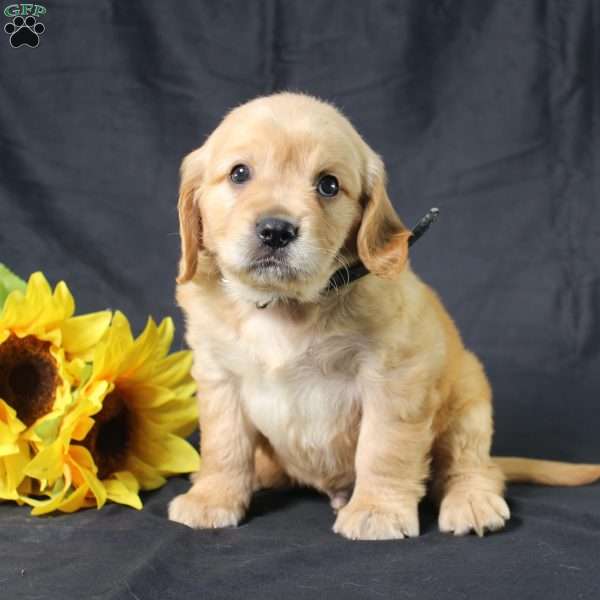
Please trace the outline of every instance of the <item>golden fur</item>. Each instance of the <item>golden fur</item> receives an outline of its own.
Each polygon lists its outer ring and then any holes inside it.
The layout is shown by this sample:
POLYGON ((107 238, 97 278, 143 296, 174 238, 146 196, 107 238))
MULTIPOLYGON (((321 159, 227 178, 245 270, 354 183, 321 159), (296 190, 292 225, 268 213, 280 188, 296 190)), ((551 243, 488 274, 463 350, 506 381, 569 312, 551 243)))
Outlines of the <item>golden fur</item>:
POLYGON ((186 314, 188 343, 193 350, 200 413, 202 466, 189 492, 174 499, 169 508, 170 518, 193 527, 219 527, 237 524, 243 518, 254 489, 293 482, 313 486, 328 495, 337 514, 333 530, 351 539, 385 539, 419 535, 418 506, 428 479, 440 505, 439 528, 456 534, 501 529, 510 514, 503 496, 504 471, 516 479, 578 484, 600 477, 600 468, 489 457, 492 434, 491 390, 479 360, 465 348, 456 327, 435 293, 414 274, 408 261, 408 232, 387 197, 384 165, 344 117, 330 105, 306 95, 284 93, 251 101, 231 112, 202 146, 183 161, 179 205, 182 251, 176 299, 186 314), (250 266, 256 242, 255 222, 266 215, 284 216, 300 226, 300 236, 290 245, 287 269, 253 270, 250 266), (340 289, 323 293, 332 272, 360 258, 373 274, 340 289), (342 188, 334 199, 319 198, 315 191, 315 179, 324 172, 336 175, 342 188), (250 166, 253 178, 241 186, 229 180, 230 169, 239 162, 250 166), (267 308, 259 310, 256 304, 271 301, 267 308))

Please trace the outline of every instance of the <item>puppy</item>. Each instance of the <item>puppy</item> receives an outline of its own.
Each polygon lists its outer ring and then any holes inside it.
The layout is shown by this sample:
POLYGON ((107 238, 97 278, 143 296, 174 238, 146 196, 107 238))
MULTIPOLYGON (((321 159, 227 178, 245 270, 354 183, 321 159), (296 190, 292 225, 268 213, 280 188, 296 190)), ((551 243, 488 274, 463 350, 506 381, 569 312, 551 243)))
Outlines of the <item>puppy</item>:
POLYGON ((305 95, 283 93, 254 100, 230 112, 202 147, 189 154, 182 164, 179 209, 182 252, 176 297, 186 316, 186 339, 194 353, 193 374, 198 384, 202 464, 191 489, 170 502, 169 518, 196 528, 230 527, 241 522, 255 489, 292 483, 311 486, 328 495, 337 514, 333 530, 349 539, 388 539, 419 535, 418 504, 431 477, 431 491, 440 504, 439 527, 444 532, 481 534, 502 528, 511 514, 503 496, 504 479, 574 485, 600 478, 600 467, 490 457, 492 426, 491 390, 480 361, 463 344, 457 328, 436 294, 412 272, 407 258, 410 233, 396 213, 386 191, 384 163, 334 106, 305 95), (347 286, 326 290, 333 272, 361 260, 371 273, 347 286))

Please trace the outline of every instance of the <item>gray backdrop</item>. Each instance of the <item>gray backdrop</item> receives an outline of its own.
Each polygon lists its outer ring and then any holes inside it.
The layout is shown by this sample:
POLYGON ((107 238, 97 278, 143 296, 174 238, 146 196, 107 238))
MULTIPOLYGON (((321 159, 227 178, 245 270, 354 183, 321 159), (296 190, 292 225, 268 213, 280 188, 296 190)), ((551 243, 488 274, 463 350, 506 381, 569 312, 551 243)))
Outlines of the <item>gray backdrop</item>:
MULTIPOLYGON (((334 101, 386 161, 392 199, 404 221, 411 225, 432 205, 443 210, 437 225, 411 250, 413 268, 439 291, 469 346, 481 356, 493 383, 497 418, 496 452, 599 462, 600 315, 600 205, 598 200, 599 4, 593 1, 461 0, 345 1, 341 0, 195 1, 59 0, 45 3, 47 13, 37 18, 47 27, 37 47, 11 47, 8 33, 0 38, 0 260, 24 275, 41 268, 53 282, 66 279, 82 311, 121 308, 138 331, 148 316, 173 316, 179 325, 177 347, 181 347, 181 318, 172 298, 179 248, 176 202, 179 160, 199 145, 227 110, 254 96, 284 89, 306 91, 334 101)), ((375 597, 598 598, 599 586, 600 485, 574 490, 513 486, 508 493, 514 517, 506 532, 484 539, 453 539, 437 533, 432 507, 423 506, 424 535, 415 541, 352 544, 330 533, 333 518, 325 499, 306 491, 263 493, 256 499, 246 524, 235 530, 196 533, 166 521, 166 503, 188 485, 182 477, 147 497, 143 513, 116 506, 59 518, 35 519, 23 508, 0 505, 0 586, 10 598, 70 598, 375 597)))

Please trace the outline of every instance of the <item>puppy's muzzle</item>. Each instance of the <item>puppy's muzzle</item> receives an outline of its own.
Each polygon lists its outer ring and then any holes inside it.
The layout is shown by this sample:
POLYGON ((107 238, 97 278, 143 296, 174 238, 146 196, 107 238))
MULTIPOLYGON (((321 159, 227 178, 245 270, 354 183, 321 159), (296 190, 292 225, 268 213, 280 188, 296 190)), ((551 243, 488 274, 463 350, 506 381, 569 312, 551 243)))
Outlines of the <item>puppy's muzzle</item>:
POLYGON ((297 238, 298 234, 298 227, 289 221, 279 218, 271 217, 267 217, 259 220, 256 224, 256 235, 262 244, 274 249, 283 248, 297 238))

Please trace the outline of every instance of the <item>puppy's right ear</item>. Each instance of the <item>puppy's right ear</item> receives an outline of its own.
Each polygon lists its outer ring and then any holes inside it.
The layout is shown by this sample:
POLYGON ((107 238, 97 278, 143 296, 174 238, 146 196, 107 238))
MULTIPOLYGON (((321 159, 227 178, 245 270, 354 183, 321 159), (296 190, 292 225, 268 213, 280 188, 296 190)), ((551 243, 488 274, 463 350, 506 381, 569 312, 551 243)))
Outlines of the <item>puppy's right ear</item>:
POLYGON ((180 284, 189 281, 195 274, 198 264, 198 253, 203 249, 201 216, 196 197, 202 182, 203 170, 202 147, 185 156, 180 169, 181 182, 180 186, 178 204, 179 221, 181 244, 181 256, 177 280, 180 284))

